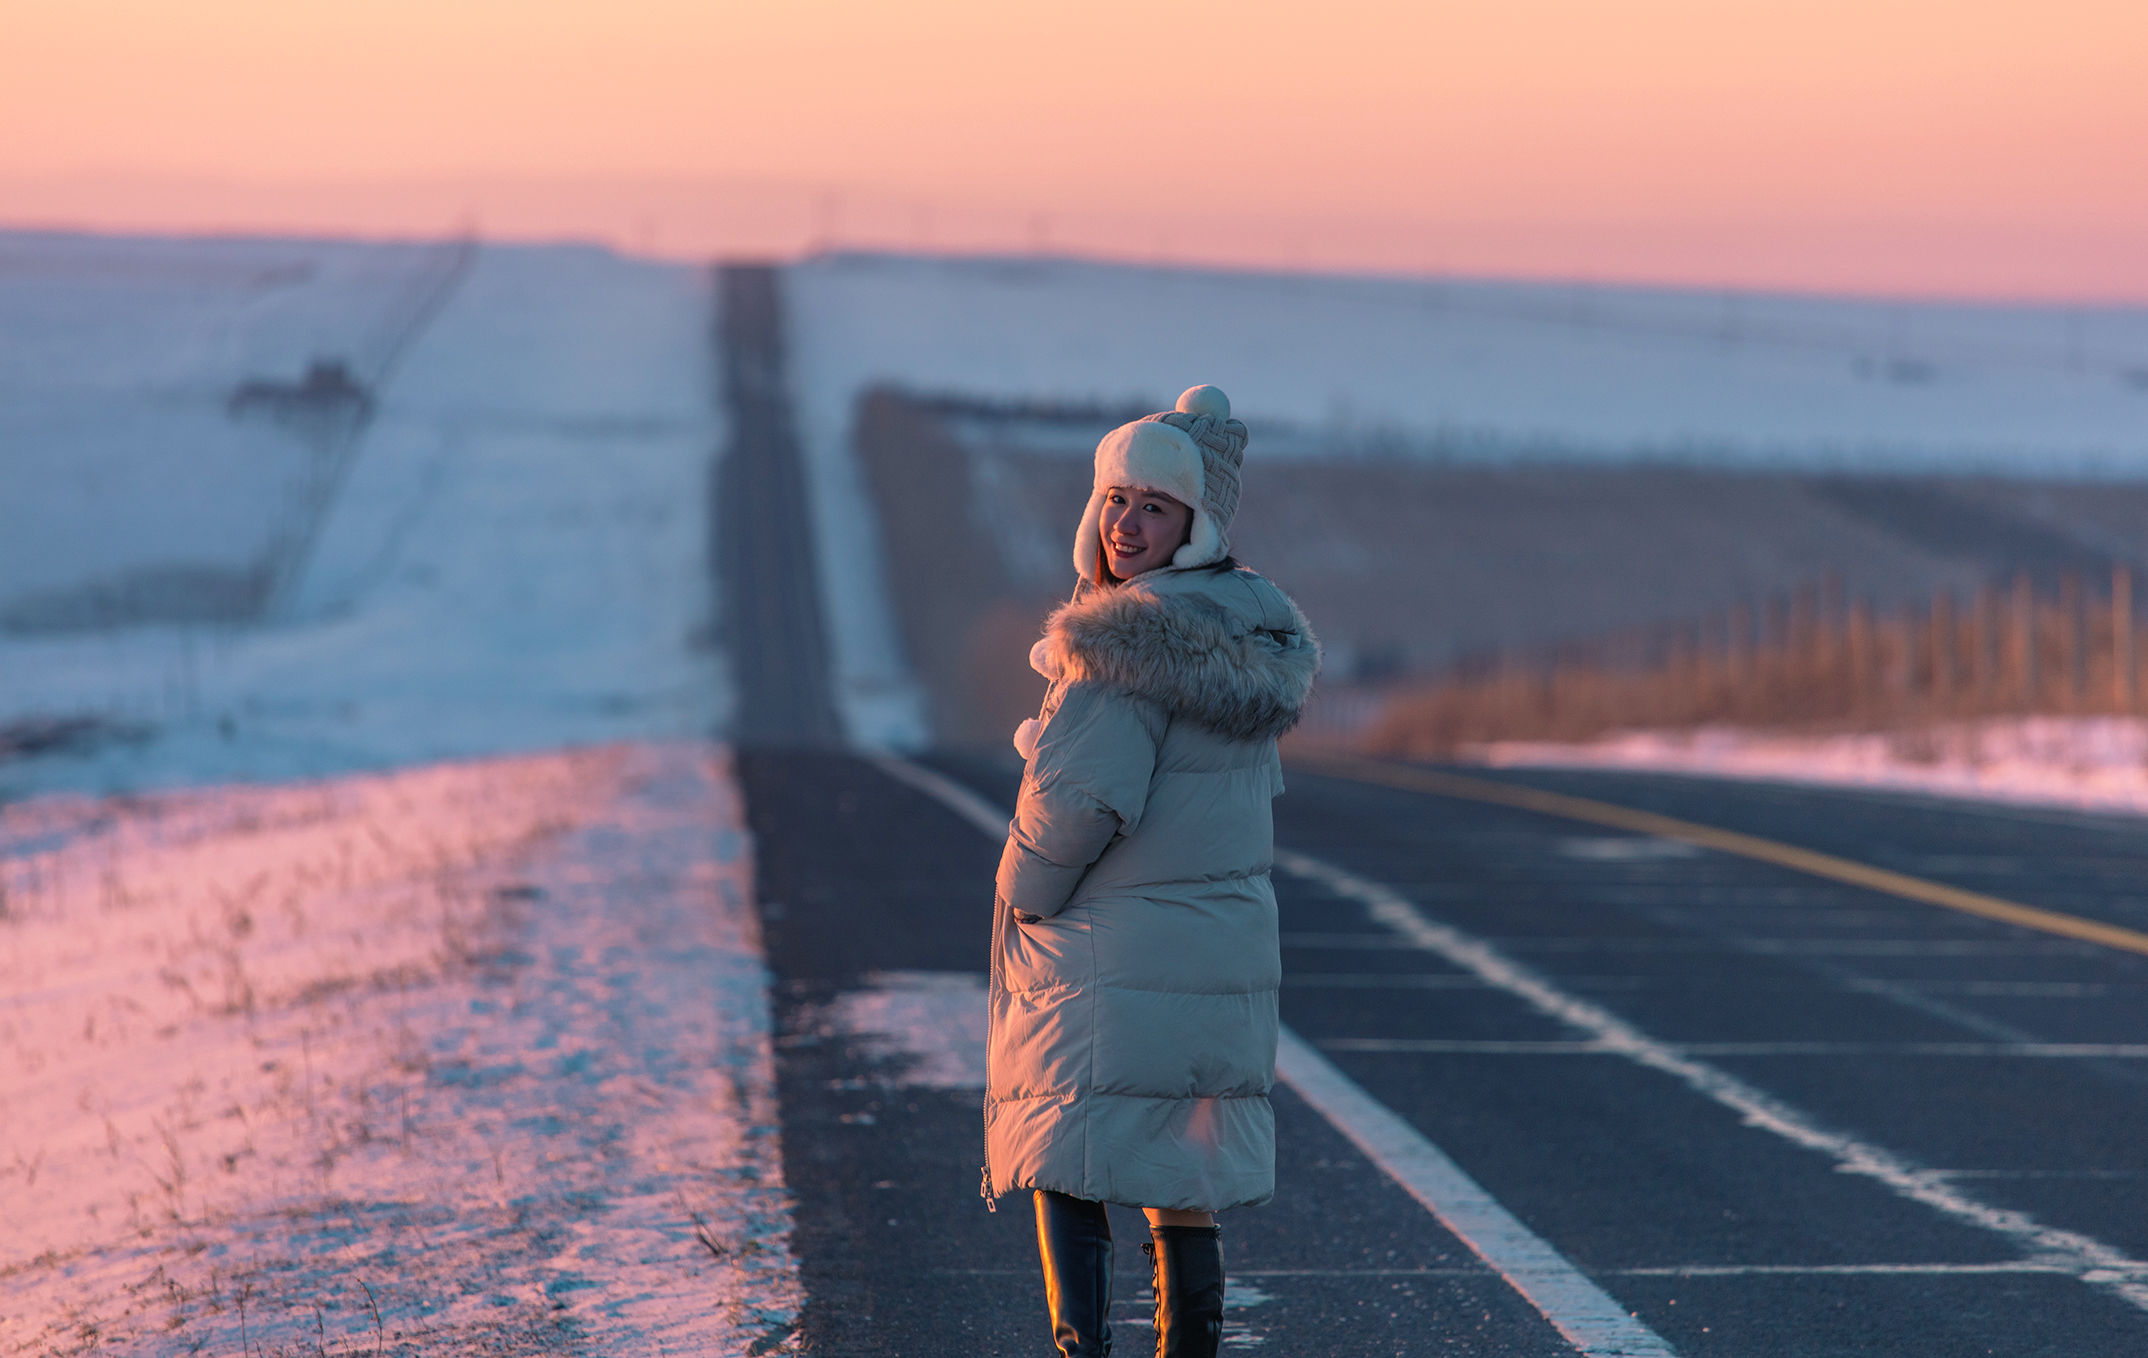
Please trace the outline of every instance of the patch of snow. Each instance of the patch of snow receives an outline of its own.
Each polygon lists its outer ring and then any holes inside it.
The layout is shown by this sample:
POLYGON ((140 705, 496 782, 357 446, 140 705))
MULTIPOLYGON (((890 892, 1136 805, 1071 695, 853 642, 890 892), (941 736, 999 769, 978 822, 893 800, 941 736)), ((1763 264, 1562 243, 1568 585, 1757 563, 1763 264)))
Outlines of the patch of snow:
MULTIPOLYGON (((0 762, 0 797, 310 776, 577 743, 712 735, 729 720, 726 676, 708 633, 714 609, 707 543, 711 468, 724 431, 714 397, 710 286, 706 271, 644 263, 580 248, 482 248, 420 332, 397 341, 396 360, 367 359, 386 381, 343 481, 277 614, 257 623, 153 624, 106 631, 0 631, 0 724, 82 717, 131 733, 86 753, 0 762)), ((45 326, 78 367, 109 369, 82 391, 63 385, 0 420, 0 554, 51 515, 68 529, 35 537, 39 582, 98 580, 174 559, 237 569, 254 558, 287 490, 261 431, 224 417, 225 393, 250 373, 295 376, 316 352, 378 353, 393 325, 367 317, 372 292, 405 295, 422 258, 386 246, 47 240, 34 270, 18 237, 0 240, 0 394, 43 381, 45 326), (208 468, 233 489, 207 512, 171 488, 208 468), (79 455, 95 466, 77 496, 35 470, 79 455), (185 525, 200 517, 201 537, 143 547, 139 523, 185 525)))
POLYGON ((981 973, 894 971, 873 973, 866 989, 842 993, 832 1004, 828 1018, 836 1030, 861 1039, 874 1056, 897 1063, 899 1085, 943 1089, 984 1089, 986 1081, 987 1012, 985 978, 981 973))
POLYGON ((2148 815, 2148 720, 2117 717, 2035 717, 1972 721, 1898 732, 1806 736, 1718 727, 1689 732, 1636 731, 1582 743, 1495 741, 1466 752, 1489 765, 1644 769, 1911 791, 2006 802, 2148 815))
POLYGON ((438 1355, 579 1351, 631 1354, 783 1352, 801 1300, 792 1263, 748 835, 725 753, 707 744, 668 742, 528 755, 281 786, 188 790, 118 800, 52 796, 0 808, 0 1077, 6 1088, 0 1183, 9 1221, 0 1253, 0 1347, 9 1352, 372 1352, 438 1355))

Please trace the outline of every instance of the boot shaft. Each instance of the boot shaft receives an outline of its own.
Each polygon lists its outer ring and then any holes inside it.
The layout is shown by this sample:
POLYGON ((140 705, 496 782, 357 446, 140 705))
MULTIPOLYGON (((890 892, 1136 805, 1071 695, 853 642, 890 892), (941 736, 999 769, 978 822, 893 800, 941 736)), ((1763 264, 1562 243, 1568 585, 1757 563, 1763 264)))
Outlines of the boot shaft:
POLYGON ((1038 1247, 1055 1350, 1063 1358, 1104 1358, 1112 1352, 1108 1315, 1111 1297, 1113 1242, 1105 1205, 1046 1190, 1034 1192, 1038 1247))
POLYGON ((1157 1358, 1214 1358, 1219 1350, 1225 1285, 1219 1227, 1155 1225, 1151 1227, 1152 1240, 1143 1247, 1152 1260, 1157 1358))

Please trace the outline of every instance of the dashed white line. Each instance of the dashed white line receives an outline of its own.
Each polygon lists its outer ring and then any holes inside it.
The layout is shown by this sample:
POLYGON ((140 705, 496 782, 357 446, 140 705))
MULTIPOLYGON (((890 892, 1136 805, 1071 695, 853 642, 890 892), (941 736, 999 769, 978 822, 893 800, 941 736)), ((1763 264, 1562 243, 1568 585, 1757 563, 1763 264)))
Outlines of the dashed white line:
POLYGON ((2032 1260, 1977 1263, 1881 1263, 1813 1265, 1796 1264, 1780 1265, 1745 1264, 1648 1266, 1606 1269, 1605 1273, 1625 1277, 1704 1278, 1841 1276, 1845 1277, 1952 1276, 1976 1276, 2038 1274, 2067 1276, 2070 1271, 2057 1264, 2032 1260))
POLYGON ((1485 990, 1487 985, 1479 978, 1464 974, 1429 973, 1290 973, 1284 979, 1284 985, 1295 988, 1348 989, 1450 989, 1485 990))
POLYGON ((1589 1035, 1591 1041, 1643 1067, 1668 1076, 1739 1115, 1746 1124, 1832 1159, 1840 1171, 1869 1178, 1904 1198, 2005 1239, 2032 1261, 2110 1291, 2148 1311, 2148 1265, 2088 1235, 2048 1226, 2027 1213, 1990 1205, 1959 1190, 1945 1174, 1916 1164, 1884 1148, 1825 1127, 1811 1116, 1720 1068, 1651 1037, 1611 1012, 1562 990, 1482 940, 1427 919, 1414 904, 1387 887, 1306 855, 1277 851, 1276 867, 1363 905, 1373 919, 1410 942, 1523 999, 1540 1012, 1589 1035))
POLYGON ((1947 939, 1758 937, 1754 938, 1660 937, 1519 936, 1483 940, 1492 945, 1515 951, 1658 954, 1665 953, 1751 953, 1761 955, 1819 956, 1932 957, 1996 956, 2011 959, 2026 956, 2097 956, 2099 947, 2092 943, 2058 939, 1947 939))
MULTIPOLYGON (((2053 1059, 2148 1059, 2148 1044, 2131 1043, 1933 1042, 1726 1041, 1663 1044, 1665 1050, 1689 1057, 1947 1057, 2053 1059)), ((1319 1047, 1332 1051, 1416 1054, 1495 1055, 1630 1055, 1624 1045, 1600 1039, 1531 1041, 1525 1040, 1418 1039, 1374 1037, 1339 1037, 1320 1040, 1319 1047)))

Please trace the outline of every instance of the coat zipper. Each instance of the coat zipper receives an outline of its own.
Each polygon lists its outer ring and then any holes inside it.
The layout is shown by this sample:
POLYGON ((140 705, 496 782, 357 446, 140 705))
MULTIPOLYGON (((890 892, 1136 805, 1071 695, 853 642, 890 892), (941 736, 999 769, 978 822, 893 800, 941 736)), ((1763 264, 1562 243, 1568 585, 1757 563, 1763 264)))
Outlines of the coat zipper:
MULTIPOLYGON (((988 1051, 990 1022, 994 1001, 1001 988, 1002 980, 1001 953, 1006 906, 999 900, 995 890, 993 923, 991 933, 991 953, 988 966, 988 1051)), ((981 1116, 987 1144, 986 1161, 981 1167, 980 1194, 989 1212, 996 1213, 997 1207, 989 1159, 989 1131, 991 1116, 991 1099, 989 1085, 981 1102, 981 1116)))

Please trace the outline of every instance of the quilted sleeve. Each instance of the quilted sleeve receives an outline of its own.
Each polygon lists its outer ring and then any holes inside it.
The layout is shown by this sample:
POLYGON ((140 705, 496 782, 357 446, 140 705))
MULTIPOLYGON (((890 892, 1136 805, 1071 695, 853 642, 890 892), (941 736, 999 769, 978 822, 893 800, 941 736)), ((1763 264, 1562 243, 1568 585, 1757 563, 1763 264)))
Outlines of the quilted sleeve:
POLYGON ((1084 874, 1117 835, 1134 830, 1141 818, 1167 718, 1160 707, 1146 699, 1095 682, 1072 683, 1036 738, 997 875, 997 892, 1002 906, 1026 915, 1048 917, 1064 908, 1084 874))

